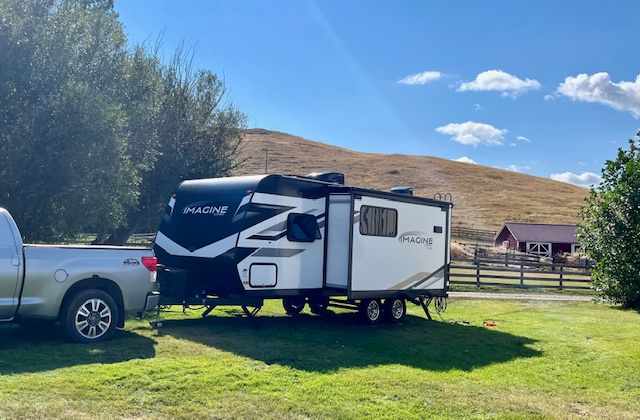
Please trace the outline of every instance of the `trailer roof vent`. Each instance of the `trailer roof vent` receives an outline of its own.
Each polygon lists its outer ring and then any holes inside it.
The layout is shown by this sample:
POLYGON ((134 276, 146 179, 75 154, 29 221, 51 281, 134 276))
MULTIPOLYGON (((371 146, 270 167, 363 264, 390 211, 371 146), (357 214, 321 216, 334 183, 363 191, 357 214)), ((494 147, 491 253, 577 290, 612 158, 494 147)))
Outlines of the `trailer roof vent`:
POLYGON ((315 172, 307 175, 306 177, 314 179, 325 182, 338 184, 343 185, 345 184, 345 177, 343 173, 337 172, 315 172))
POLYGON ((390 189, 391 192, 398 194, 413 196, 414 194, 414 189, 413 187, 405 186, 397 186, 390 189))

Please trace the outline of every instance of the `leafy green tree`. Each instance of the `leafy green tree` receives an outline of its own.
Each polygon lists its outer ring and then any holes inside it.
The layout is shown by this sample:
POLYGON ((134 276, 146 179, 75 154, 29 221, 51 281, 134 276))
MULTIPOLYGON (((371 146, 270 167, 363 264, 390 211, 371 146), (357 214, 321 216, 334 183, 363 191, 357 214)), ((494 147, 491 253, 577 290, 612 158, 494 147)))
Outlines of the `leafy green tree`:
POLYGON ((179 49, 170 64, 161 68, 159 75, 160 95, 152 101, 154 106, 146 105, 138 120, 152 119, 153 123, 142 123, 143 129, 135 144, 140 150, 154 144, 153 155, 141 158, 147 161, 140 163, 139 172, 142 178, 138 203, 128 209, 127 222, 100 242, 108 244, 123 244, 132 232, 155 231, 168 200, 180 182, 187 179, 228 176, 238 163, 236 157, 242 132, 245 126, 245 116, 233 106, 222 104, 225 92, 224 83, 209 71, 191 72, 190 56, 179 49))
POLYGON ((125 222, 125 209, 137 200, 139 179, 125 150, 127 145, 126 131, 127 117, 114 95, 123 63, 127 56, 125 37, 116 15, 107 2, 91 1, 70 2, 2 0, 0 4, 0 38, 3 45, 0 60, 0 202, 15 214, 30 239, 53 240, 100 225, 112 229, 125 222))
POLYGON ((630 140, 628 149, 619 149, 615 160, 606 161, 602 174, 602 181, 599 186, 593 188, 581 213, 582 220, 578 230, 579 238, 585 253, 596 262, 592 275, 595 289, 599 295, 623 306, 640 308, 640 131, 634 138, 630 140))
POLYGON ((151 50, 143 46, 128 47, 126 37, 111 0, 0 0, 0 205, 8 208, 17 218, 29 240, 48 241, 63 240, 82 232, 98 233, 98 243, 122 244, 136 230, 153 231, 159 222, 160 213, 173 189, 182 179, 227 175, 234 166, 237 147, 244 124, 244 115, 231 105, 223 103, 225 85, 211 72, 192 72, 189 57, 179 49, 172 61, 166 64, 160 60, 157 46, 151 50))

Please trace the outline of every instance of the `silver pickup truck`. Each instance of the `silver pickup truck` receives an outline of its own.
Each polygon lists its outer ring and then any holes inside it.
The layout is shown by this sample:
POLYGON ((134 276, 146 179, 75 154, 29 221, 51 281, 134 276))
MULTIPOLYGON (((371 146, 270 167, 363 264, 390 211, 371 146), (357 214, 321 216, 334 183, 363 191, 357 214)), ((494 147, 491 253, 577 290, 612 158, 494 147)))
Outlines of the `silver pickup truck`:
POLYGON ((22 238, 15 222, 7 210, 0 208, 0 321, 45 320, 59 321, 71 340, 83 342, 93 342, 109 337, 116 328, 123 327, 127 314, 138 314, 156 307, 160 298, 155 290, 157 261, 151 249, 132 247, 37 245, 23 245, 22 238))

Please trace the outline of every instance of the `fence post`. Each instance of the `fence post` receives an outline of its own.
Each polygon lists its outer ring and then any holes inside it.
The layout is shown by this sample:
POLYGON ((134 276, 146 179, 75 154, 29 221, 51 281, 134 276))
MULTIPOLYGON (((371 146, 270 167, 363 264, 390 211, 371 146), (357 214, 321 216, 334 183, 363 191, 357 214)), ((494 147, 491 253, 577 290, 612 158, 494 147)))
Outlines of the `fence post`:
POLYGON ((524 288, 524 262, 521 262, 520 267, 520 287, 523 288, 524 288))
POLYGON ((506 253, 505 251, 505 267, 508 267, 509 263, 509 254, 508 249, 506 253))
POLYGON ((480 262, 477 258, 476 260, 476 284, 477 288, 480 288, 480 262))
POLYGON ((563 269, 564 265, 560 265, 559 285, 559 290, 562 290, 563 288, 563 269))

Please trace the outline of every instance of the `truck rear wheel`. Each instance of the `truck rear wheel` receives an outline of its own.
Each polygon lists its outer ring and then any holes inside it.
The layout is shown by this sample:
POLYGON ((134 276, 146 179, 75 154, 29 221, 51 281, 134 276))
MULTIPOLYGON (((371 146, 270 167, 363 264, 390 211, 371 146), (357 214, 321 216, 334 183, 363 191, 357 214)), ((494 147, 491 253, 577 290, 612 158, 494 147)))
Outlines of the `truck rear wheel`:
POLYGON ((359 304, 359 313, 363 320, 370 324, 374 324, 379 323, 382 318, 383 314, 383 308, 380 300, 376 299, 363 299, 359 304))
POLYGON ((119 311, 116 302, 109 294, 102 290, 94 289, 79 292, 71 298, 69 302, 65 305, 61 318, 65 332, 70 339, 77 342, 90 343, 100 341, 109 338, 113 333, 119 321, 119 311))
POLYGON ((293 316, 297 315, 304 309, 305 303, 305 299, 302 297, 287 297, 282 299, 283 306, 287 314, 293 316))

